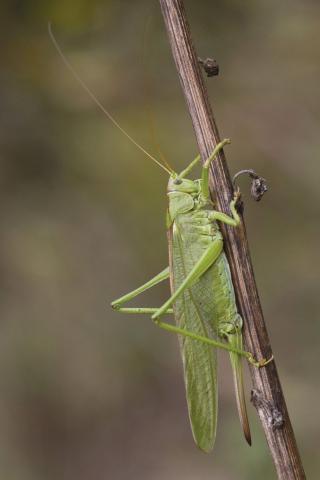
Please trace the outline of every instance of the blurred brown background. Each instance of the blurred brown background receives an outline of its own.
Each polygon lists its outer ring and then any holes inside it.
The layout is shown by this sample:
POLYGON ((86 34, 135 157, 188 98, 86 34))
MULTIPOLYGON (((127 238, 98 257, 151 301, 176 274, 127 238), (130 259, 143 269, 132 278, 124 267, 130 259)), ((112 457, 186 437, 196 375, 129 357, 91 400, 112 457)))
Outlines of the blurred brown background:
MULTIPOLYGON (((276 478, 263 435, 253 407, 249 406, 254 442, 251 450, 243 440, 237 416, 228 356, 220 354, 220 410, 216 447, 211 455, 202 454, 194 445, 189 427, 176 337, 157 329, 147 317, 127 317, 111 312, 109 302, 148 279, 167 264, 165 225, 166 175, 132 146, 103 116, 65 68, 48 37, 47 22, 51 20, 60 43, 79 74, 124 127, 141 143, 155 153, 146 110, 151 104, 159 144, 172 165, 181 170, 198 152, 170 52, 157 2, 82 0, 76 2, 3 0, 0 7, 1 63, 0 82, 1 208, 0 477, 12 480, 153 479, 269 480, 276 478)), ((246 219, 259 290, 290 413, 308 478, 319 477, 319 308, 319 246, 320 4, 315 1, 185 1, 199 56, 214 56, 221 66, 220 76, 207 81, 221 135, 231 137, 233 143, 226 151, 232 174, 244 167, 253 168, 267 178, 271 189, 259 205, 249 199, 247 179, 240 180, 246 203, 246 219)), ((168 295, 168 286, 160 286, 137 301, 137 305, 158 306, 168 295)))

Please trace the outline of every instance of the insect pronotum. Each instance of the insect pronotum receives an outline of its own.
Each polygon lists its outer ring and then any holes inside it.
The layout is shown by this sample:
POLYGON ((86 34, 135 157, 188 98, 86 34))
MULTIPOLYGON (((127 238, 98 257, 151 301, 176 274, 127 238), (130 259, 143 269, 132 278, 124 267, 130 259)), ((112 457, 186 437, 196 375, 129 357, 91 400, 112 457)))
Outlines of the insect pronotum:
POLYGON ((155 163, 169 174, 167 192, 169 203, 167 214, 167 228, 169 252, 169 266, 145 284, 112 302, 111 307, 118 312, 133 314, 151 314, 155 324, 165 330, 178 334, 183 364, 186 395, 191 426, 195 442, 203 450, 207 452, 213 448, 216 434, 217 416, 217 347, 229 351, 234 379, 238 412, 246 440, 251 445, 251 437, 245 401, 241 358, 245 357, 250 363, 257 367, 263 367, 273 359, 256 361, 251 353, 243 350, 242 331, 243 321, 238 312, 228 262, 223 249, 223 240, 218 221, 236 227, 241 223, 236 207, 240 194, 237 189, 230 204, 231 216, 216 210, 209 192, 209 166, 218 153, 230 140, 226 139, 219 143, 203 165, 200 179, 192 180, 186 178, 199 163, 199 155, 180 173, 176 173, 168 164, 164 165, 141 146, 124 130, 93 94, 74 70, 62 52, 53 35, 49 23, 49 33, 55 46, 66 65, 93 100, 112 122, 129 140, 155 163), (130 308, 122 306, 139 294, 170 278, 171 296, 160 308, 130 308), (162 315, 174 315, 176 325, 162 321, 162 315))

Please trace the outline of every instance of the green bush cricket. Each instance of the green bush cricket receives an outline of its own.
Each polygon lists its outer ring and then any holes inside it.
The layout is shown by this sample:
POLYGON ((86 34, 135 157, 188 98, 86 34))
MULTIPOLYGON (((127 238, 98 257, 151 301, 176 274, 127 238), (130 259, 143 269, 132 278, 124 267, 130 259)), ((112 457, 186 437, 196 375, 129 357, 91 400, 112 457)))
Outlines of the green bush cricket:
POLYGON ((127 133, 101 104, 74 70, 62 52, 53 35, 49 24, 49 32, 53 42, 64 62, 94 101, 120 131, 138 148, 169 174, 169 179, 167 191, 169 202, 167 217, 167 228, 169 251, 169 266, 142 286, 112 302, 112 308, 122 313, 139 314, 152 314, 153 321, 161 328, 179 335, 189 416, 194 439, 199 448, 206 452, 213 448, 216 434, 217 418, 217 362, 216 347, 229 351, 234 379, 238 411, 245 438, 251 445, 251 437, 245 401, 241 357, 245 357, 254 366, 263 367, 273 359, 256 361, 251 353, 243 350, 242 331, 243 321, 237 310, 235 295, 228 262, 223 249, 223 239, 217 221, 236 227, 240 224, 240 219, 235 206, 241 194, 237 190, 230 204, 231 216, 215 210, 209 191, 209 166, 218 153, 230 140, 226 139, 219 143, 202 167, 201 179, 193 180, 185 178, 201 160, 199 155, 179 174, 173 171, 169 165, 165 165, 151 155, 127 133), (139 294, 170 278, 171 296, 160 308, 128 308, 122 306, 139 294), (166 314, 174 314, 176 325, 164 322, 160 318, 166 314))
POLYGON ((223 248, 223 240, 217 221, 222 222, 234 227, 239 225, 240 219, 236 209, 236 204, 240 194, 236 192, 230 204, 231 216, 215 210, 209 192, 209 165, 217 154, 231 140, 225 139, 216 146, 212 154, 203 164, 201 180, 190 180, 185 178, 200 160, 199 156, 180 174, 171 171, 167 191, 169 202, 167 221, 169 252, 169 266, 148 282, 137 289, 112 302, 112 308, 124 313, 152 314, 153 321, 160 327, 179 335, 190 421, 195 442, 201 449, 207 452, 213 448, 215 439, 217 420, 217 363, 215 346, 229 351, 234 378, 238 411, 246 440, 251 445, 251 437, 245 402, 241 357, 244 356, 252 364, 258 367, 266 365, 270 360, 257 362, 249 352, 243 351, 242 332, 242 319, 238 314, 229 266, 223 248), (159 308, 126 308, 122 305, 153 286, 170 277, 171 297, 159 308), (162 314, 174 314, 176 326, 161 321, 162 314))

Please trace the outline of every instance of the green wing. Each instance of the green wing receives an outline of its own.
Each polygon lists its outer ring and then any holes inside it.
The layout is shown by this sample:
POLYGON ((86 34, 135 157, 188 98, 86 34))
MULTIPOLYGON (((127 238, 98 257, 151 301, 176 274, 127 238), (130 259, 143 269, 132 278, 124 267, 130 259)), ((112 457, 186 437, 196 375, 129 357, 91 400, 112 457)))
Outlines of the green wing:
MULTIPOLYGON (((216 434, 217 416, 217 398, 216 350, 209 346, 186 337, 179 337, 180 346, 183 363, 186 395, 192 432, 196 443, 203 451, 208 452, 213 448, 216 434)), ((213 320, 214 316, 212 294, 212 278, 210 269, 193 285, 182 294, 176 301, 174 305, 175 320, 178 326, 203 336, 215 338, 216 334, 213 320)), ((206 246, 196 241, 188 242, 188 249, 186 249, 186 241, 182 236, 177 222, 175 221, 168 232, 169 246, 170 276, 171 290, 174 292, 201 256, 206 246)), ((182 230, 184 236, 189 234, 184 226, 182 230)))

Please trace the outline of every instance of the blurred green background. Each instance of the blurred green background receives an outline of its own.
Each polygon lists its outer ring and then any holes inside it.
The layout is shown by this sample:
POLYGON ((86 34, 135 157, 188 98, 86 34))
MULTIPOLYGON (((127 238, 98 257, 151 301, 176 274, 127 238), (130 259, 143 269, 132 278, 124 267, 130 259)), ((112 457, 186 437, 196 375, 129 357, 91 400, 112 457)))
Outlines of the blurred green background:
MULTIPOLYGON (((155 154, 147 111, 151 107, 155 120, 157 139, 169 162, 179 170, 197 154, 196 144, 156 1, 37 1, 1 0, 1 65, 0 80, 1 208, 0 476, 6 480, 161 479, 273 480, 276 476, 254 408, 249 405, 254 444, 250 450, 243 440, 237 416, 228 356, 220 354, 220 410, 216 449, 208 456, 194 446, 189 426, 176 337, 157 329, 147 317, 124 317, 109 310, 110 301, 137 286, 168 264, 165 228, 166 176, 112 126, 65 68, 48 37, 47 23, 50 19, 63 50, 87 84, 127 131, 155 154)), ((199 56, 214 56, 220 64, 220 76, 206 81, 221 134, 232 138, 232 144, 226 151, 232 174, 242 168, 253 168, 267 178, 271 189, 259 205, 250 200, 248 180, 240 180, 246 203, 246 220, 258 286, 289 410, 308 478, 319 478, 319 430, 319 247, 320 3, 313 1, 184 1, 199 56)), ((135 304, 157 306, 169 295, 165 285, 147 293, 135 304)))

